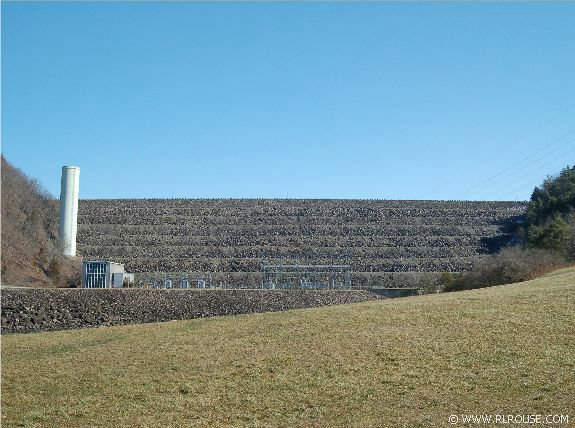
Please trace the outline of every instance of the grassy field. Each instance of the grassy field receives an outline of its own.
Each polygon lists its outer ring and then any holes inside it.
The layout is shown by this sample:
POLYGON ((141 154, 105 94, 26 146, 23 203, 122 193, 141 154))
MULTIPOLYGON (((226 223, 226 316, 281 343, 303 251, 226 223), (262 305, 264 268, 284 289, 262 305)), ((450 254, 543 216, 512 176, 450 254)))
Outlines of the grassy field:
POLYGON ((2 337, 2 427, 25 426, 82 427, 276 426, 413 427, 447 426, 450 414, 570 414, 570 423, 575 424, 575 269, 566 269, 531 282, 486 289, 349 305, 263 314, 2 337))

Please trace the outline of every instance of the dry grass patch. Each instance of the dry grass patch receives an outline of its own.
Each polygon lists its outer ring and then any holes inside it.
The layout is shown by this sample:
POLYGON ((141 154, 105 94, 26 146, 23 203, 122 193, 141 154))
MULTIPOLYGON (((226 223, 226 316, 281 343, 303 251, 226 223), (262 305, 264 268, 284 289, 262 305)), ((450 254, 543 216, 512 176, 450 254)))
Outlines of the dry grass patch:
POLYGON ((447 425, 447 417, 453 413, 569 414, 575 420, 575 356, 572 349, 575 326, 575 269, 566 269, 526 283, 454 293, 285 312, 12 336, 2 337, 2 426, 67 426, 74 427, 147 426, 295 426, 422 427, 447 425))

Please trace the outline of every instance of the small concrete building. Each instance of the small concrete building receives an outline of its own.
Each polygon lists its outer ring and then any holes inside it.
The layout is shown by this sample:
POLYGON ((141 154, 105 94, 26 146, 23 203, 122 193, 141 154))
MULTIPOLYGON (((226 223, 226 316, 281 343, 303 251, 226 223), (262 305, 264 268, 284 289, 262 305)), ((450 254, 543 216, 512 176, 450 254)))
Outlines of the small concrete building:
POLYGON ((126 279, 133 282, 133 274, 128 274, 124 272, 124 265, 118 263, 107 261, 83 261, 82 284, 82 288, 123 288, 124 280, 126 279))

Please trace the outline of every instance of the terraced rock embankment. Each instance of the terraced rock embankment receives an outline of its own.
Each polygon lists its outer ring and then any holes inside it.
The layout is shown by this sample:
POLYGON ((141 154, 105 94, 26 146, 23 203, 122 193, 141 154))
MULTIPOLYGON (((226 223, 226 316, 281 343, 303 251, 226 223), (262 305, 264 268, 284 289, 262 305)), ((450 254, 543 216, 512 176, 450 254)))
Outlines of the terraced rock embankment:
POLYGON ((156 277, 194 277, 210 274, 214 285, 254 285, 258 283, 262 263, 347 264, 352 267, 354 284, 359 286, 411 284, 397 279, 410 277, 417 283, 417 275, 428 273, 465 270, 480 256, 493 252, 512 238, 512 232, 524 214, 526 203, 518 202, 337 200, 162 199, 118 199, 114 200, 81 200, 79 206, 78 250, 85 258, 108 259, 125 264, 127 271, 139 273, 141 279, 156 277))

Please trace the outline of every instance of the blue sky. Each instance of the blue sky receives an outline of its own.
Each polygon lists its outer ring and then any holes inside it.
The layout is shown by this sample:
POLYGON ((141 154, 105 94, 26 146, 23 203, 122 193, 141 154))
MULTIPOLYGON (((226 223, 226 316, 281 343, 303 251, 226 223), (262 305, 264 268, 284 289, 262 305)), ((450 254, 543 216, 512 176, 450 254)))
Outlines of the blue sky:
POLYGON ((12 163, 40 181, 53 195, 58 196, 61 165, 81 166, 81 198, 156 197, 258 197, 525 200, 544 177, 575 163, 575 3, 265 3, 112 3, 2 3, 2 153, 12 163))

